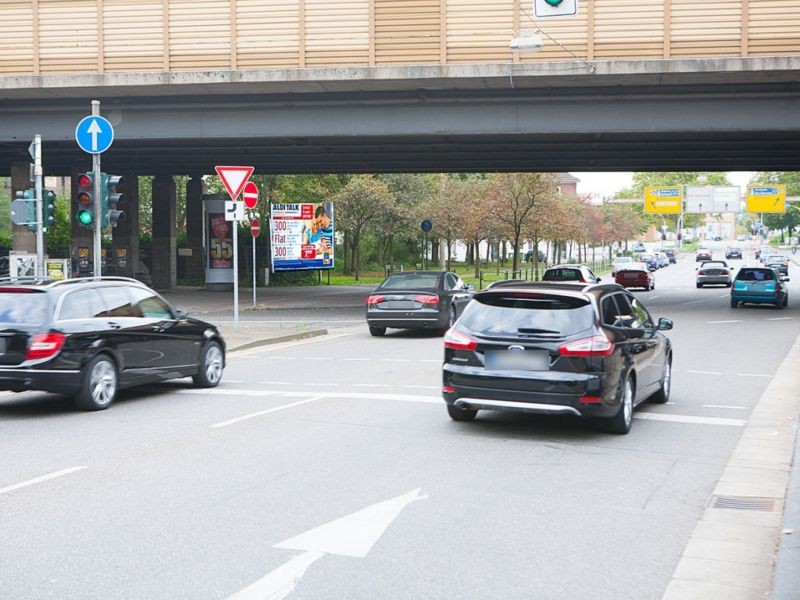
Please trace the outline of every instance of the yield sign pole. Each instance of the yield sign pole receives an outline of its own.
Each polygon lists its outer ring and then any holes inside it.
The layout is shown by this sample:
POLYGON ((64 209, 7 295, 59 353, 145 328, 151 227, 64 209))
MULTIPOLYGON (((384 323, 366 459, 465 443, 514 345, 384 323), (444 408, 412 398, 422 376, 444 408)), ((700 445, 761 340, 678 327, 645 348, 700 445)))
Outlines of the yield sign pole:
MULTIPOLYGON (((250 166, 215 166, 215 169, 232 201, 236 201, 247 181, 254 171, 254 167, 250 166)), ((234 300, 234 328, 238 331, 239 321, 238 316, 239 311, 238 292, 238 221, 233 220, 233 278, 234 300)))

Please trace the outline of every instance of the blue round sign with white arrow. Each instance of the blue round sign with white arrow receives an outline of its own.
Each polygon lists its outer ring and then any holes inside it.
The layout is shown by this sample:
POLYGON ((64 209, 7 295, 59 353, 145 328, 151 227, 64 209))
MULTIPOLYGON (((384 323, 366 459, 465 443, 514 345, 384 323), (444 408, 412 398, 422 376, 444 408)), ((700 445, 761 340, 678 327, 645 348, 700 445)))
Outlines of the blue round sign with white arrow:
POLYGON ((84 151, 91 154, 99 154, 105 152, 112 144, 114 137, 114 131, 110 122, 102 116, 96 115, 91 115, 82 119, 76 127, 75 134, 75 138, 80 148, 84 151))

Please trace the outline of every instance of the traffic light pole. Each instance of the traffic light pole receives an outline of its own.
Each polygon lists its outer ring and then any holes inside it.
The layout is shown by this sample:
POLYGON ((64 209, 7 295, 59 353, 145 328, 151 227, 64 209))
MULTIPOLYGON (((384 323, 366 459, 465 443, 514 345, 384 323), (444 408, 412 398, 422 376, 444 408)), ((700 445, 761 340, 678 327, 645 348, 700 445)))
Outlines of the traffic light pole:
POLYGON ((44 239, 43 224, 44 202, 42 174, 43 176, 41 145, 41 134, 35 134, 33 142, 34 150, 34 173, 35 195, 36 242, 36 248, 37 260, 36 271, 39 277, 43 277, 46 275, 44 262, 44 239))
MULTIPOLYGON (((102 274, 101 257, 101 245, 102 223, 101 206, 102 202, 101 198, 102 190, 101 161, 100 154, 96 152, 93 156, 94 188, 93 192, 94 200, 94 245, 94 276, 99 278, 102 274)), ((92 108, 92 116, 100 116, 100 101, 94 100, 91 102, 92 108)))

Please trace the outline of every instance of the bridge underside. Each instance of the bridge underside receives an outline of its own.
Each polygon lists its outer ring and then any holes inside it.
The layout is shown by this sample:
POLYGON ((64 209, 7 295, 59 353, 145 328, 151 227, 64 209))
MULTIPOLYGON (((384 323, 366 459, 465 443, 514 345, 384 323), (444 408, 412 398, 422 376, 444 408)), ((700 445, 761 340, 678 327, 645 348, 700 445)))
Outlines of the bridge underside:
POLYGON ((43 135, 45 172, 64 175, 91 162, 74 142, 74 126, 89 110, 89 99, 101 99, 103 113, 115 126, 115 144, 103 156, 104 169, 145 174, 212 173, 214 164, 253 164, 260 173, 504 171, 722 170, 800 170, 800 57, 771 60, 721 59, 595 63, 591 72, 565 72, 562 65, 495 65, 396 69, 302 70, 283 73, 262 72, 171 74, 165 81, 157 74, 20 79, 0 83, 0 172, 8 172, 11 163, 27 161, 27 148, 34 133, 43 135))

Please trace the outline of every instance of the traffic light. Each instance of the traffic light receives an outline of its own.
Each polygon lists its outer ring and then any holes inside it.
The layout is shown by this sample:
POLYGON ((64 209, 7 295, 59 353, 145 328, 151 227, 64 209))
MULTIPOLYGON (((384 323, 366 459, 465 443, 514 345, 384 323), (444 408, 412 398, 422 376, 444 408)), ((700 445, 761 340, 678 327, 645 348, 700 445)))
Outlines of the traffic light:
POLYGON ((554 17, 575 16, 578 11, 578 0, 533 0, 534 10, 535 17, 554 17))
POLYGON ((56 209, 55 205, 56 195, 52 190, 43 189, 43 212, 42 216, 43 222, 43 231, 47 232, 48 228, 54 225, 56 221, 56 209))
POLYGON ((33 231, 36 231, 35 198, 35 190, 31 188, 15 192, 15 199, 11 205, 11 214, 13 224, 26 226, 33 231))
POLYGON ((95 225, 94 218, 94 174, 90 172, 78 174, 76 178, 78 210, 74 216, 79 225, 88 229, 94 229, 95 225))
POLYGON ((547 4, 554 7, 558 6, 564 1, 562 0, 545 0, 546 4, 547 4))
POLYGON ((119 192, 119 188, 125 183, 123 176, 102 174, 102 209, 103 227, 110 225, 115 228, 118 222, 124 218, 124 212, 118 208, 124 203, 124 194, 119 192))

